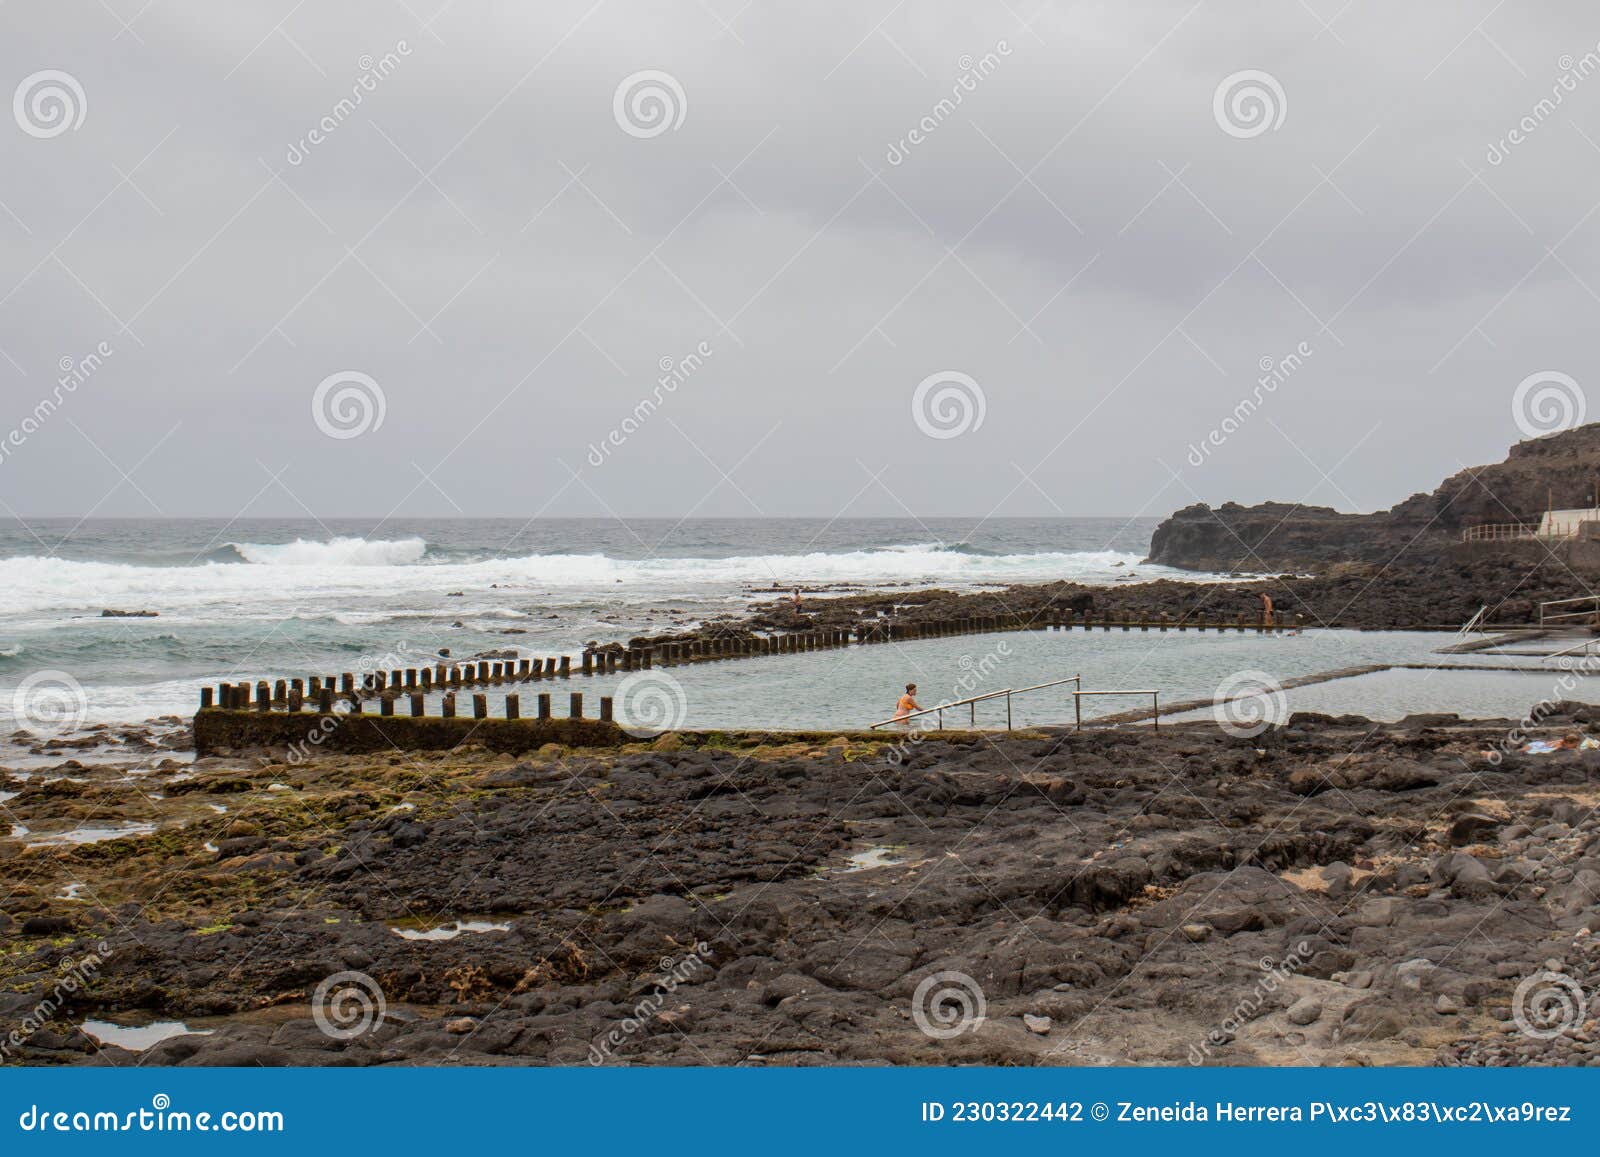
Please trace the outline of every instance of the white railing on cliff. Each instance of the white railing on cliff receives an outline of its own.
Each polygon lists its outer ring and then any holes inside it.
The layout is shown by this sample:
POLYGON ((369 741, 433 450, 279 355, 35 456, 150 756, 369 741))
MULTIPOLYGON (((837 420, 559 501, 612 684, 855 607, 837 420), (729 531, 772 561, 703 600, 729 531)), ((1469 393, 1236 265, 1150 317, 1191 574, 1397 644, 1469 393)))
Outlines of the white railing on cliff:
MULTIPOLYGON (((1461 534, 1461 542, 1505 541, 1540 538, 1537 525, 1522 523, 1505 523, 1503 524, 1485 524, 1464 528, 1461 534)), ((1570 536, 1565 535, 1542 536, 1548 538, 1565 538, 1570 536)))

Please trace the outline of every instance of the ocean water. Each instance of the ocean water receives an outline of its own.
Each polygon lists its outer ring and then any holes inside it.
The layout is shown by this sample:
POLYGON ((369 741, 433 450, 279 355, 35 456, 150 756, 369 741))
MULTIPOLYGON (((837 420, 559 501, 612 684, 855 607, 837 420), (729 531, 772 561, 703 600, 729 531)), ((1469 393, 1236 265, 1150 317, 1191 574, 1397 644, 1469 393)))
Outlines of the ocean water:
POLYGON ((447 648, 458 661, 490 649, 514 648, 527 657, 576 653, 590 638, 606 641, 740 613, 776 588, 806 587, 814 598, 840 592, 937 586, 960 591, 1058 579, 1107 584, 1165 575, 1201 580, 1207 577, 1141 565, 1156 519, 998 519, 373 520, 0 520, 0 732, 28 726, 41 714, 66 714, 74 723, 121 723, 194 710, 201 684, 425 663, 447 648), (106 610, 157 612, 150 618, 102 618, 106 610))

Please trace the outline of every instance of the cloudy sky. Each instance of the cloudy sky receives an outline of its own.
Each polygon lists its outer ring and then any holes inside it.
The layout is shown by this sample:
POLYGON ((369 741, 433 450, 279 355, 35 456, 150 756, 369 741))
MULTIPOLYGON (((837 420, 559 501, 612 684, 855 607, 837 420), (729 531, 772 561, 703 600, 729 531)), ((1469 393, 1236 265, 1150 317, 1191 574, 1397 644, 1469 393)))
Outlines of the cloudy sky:
POLYGON ((32 515, 640 515, 1153 514, 1198 501, 1308 500, 1349 509, 1378 509, 1577 415, 1600 374, 1593 338, 1600 295, 1600 16, 1589 3, 1143 0, 756 4, 740 0, 347 1, 11 0, 0 11, 0 88, 14 96, 0 135, 0 511, 32 515), (1260 365, 1290 365, 1266 390, 1260 365), (686 367, 666 390, 661 365, 686 367))

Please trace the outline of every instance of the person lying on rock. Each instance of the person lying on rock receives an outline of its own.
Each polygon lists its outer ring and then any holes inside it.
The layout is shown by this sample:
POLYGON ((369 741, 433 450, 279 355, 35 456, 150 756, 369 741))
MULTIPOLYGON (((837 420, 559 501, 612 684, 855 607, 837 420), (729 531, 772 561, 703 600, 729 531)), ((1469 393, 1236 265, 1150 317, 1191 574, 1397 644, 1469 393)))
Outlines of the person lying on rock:
POLYGON ((1600 748, 1600 740, 1583 736, 1578 731, 1571 731, 1562 736, 1559 740, 1532 740, 1523 746, 1522 752, 1532 754, 1543 754, 1567 750, 1588 750, 1600 748))

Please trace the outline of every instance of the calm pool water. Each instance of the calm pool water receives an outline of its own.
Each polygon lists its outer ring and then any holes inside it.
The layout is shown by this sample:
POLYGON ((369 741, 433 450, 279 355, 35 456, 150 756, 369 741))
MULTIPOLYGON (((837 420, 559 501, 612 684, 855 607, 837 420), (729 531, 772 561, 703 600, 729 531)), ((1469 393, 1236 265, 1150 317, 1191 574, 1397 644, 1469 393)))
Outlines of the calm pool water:
MULTIPOLYGON (((1364 685, 1350 701, 1364 704, 1340 709, 1393 718, 1419 711, 1459 711, 1464 714, 1519 714, 1545 694, 1558 675, 1535 657, 1437 656, 1434 649, 1458 640, 1449 633, 1314 631, 1288 637, 1253 633, 1080 631, 1004 633, 864 646, 638 672, 486 689, 491 716, 499 716, 507 689, 520 692, 524 716, 534 713, 533 695, 550 692, 556 715, 566 715, 568 692, 583 692, 588 715, 595 715, 601 695, 616 698, 619 722, 639 726, 823 728, 861 727, 890 716, 905 683, 916 682, 923 707, 1007 687, 1020 688, 1081 673, 1085 690, 1159 689, 1163 704, 1213 696, 1220 684, 1240 672, 1260 672, 1280 682, 1330 670, 1379 663, 1448 662, 1465 666, 1518 665, 1532 673, 1501 676, 1472 671, 1466 683, 1443 672, 1408 672, 1416 677, 1364 685)), ((1016 726, 1070 722, 1074 716, 1070 686, 1013 697, 1013 722, 1016 726)), ((1084 719, 1150 706, 1148 695, 1084 699, 1084 719)), ((1005 727, 1004 699, 976 705, 978 727, 1005 727)), ((1330 710, 1317 687, 1298 690, 1308 709, 1330 710)), ((969 707, 947 712, 946 726, 968 726, 969 707)), ((458 692, 458 713, 470 714, 470 691, 458 692)), ((429 697, 428 713, 438 711, 438 695, 429 697)))
MULTIPOLYGON (((1288 690, 1287 709, 1338 714, 1357 714, 1378 721, 1393 721, 1410 714, 1449 711, 1466 718, 1523 717, 1532 705, 1544 699, 1600 702, 1600 679, 1574 677, 1563 682, 1563 673, 1557 670, 1519 673, 1484 670, 1431 671, 1395 669, 1288 690)), ((1210 710, 1175 715, 1176 721, 1211 717, 1210 710)))

